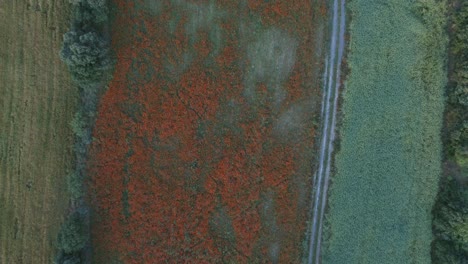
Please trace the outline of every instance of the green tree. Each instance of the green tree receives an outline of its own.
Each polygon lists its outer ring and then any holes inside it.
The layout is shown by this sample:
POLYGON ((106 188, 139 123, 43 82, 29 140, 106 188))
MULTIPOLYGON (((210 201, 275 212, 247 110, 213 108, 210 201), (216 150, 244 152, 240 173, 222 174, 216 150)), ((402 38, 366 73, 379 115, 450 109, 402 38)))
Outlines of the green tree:
POLYGON ((88 28, 92 28, 102 24, 108 20, 108 10, 106 1, 102 0, 71 0, 74 5, 74 24, 78 26, 78 28, 84 29, 88 28))
POLYGON ((443 179, 442 186, 443 186, 434 209, 434 223, 433 221, 435 240, 433 246, 433 263, 464 263, 468 262, 468 188, 451 177, 443 179))
MULTIPOLYGON (((457 72, 457 86, 455 87, 455 91, 454 93, 457 99, 457 103, 458 103, 463 106, 468 107, 468 66, 464 66, 461 70, 457 72)), ((467 44, 468 46, 468 41, 467 44)))
POLYGON ((66 259, 61 263, 65 264, 82 264, 82 263, 81 259, 77 256, 72 256, 66 259))
POLYGON ((111 64, 109 46, 108 42, 98 34, 94 32, 69 31, 64 36, 63 48, 60 53, 61 58, 68 66, 74 80, 82 87, 87 87, 93 84, 98 83, 103 79, 105 73, 111 68, 111 64))
POLYGON ((82 180, 79 173, 76 171, 74 171, 67 176, 67 180, 68 190, 70 194, 72 200, 76 200, 80 199, 83 195, 83 187, 82 180))
POLYGON ((80 264, 85 263, 81 260, 83 259, 79 256, 81 255, 80 253, 66 254, 62 252, 58 255, 58 256, 56 260, 55 259, 54 264, 80 264))
POLYGON ((81 251, 84 247, 88 240, 88 238, 84 222, 84 217, 77 212, 75 212, 68 217, 66 221, 62 225, 58 235, 58 248, 67 254, 75 253, 81 251))
POLYGON ((74 117, 70 123, 72 130, 76 137, 81 139, 82 138, 86 137, 88 132, 86 119, 85 120, 81 111, 79 111, 75 113, 74 117))

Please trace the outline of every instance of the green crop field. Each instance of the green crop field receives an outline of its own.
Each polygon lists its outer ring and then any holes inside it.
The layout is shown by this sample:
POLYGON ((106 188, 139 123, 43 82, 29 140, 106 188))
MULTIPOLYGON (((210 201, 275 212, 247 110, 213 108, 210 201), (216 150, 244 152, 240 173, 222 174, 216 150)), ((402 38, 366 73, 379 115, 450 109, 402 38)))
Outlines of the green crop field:
POLYGON ((51 263, 54 256, 57 233, 67 211, 68 199, 66 184, 66 175, 72 160, 72 133, 68 124, 72 117, 77 95, 76 89, 70 82, 69 74, 65 65, 61 62, 58 54, 62 43, 62 36, 69 24, 69 3, 65 0, 31 0, 25 1, 7 0, 0 2, 0 159, 0 263, 35 263, 51 263))
POLYGON ((342 110, 343 116, 340 133, 341 143, 335 158, 335 171, 330 191, 323 263, 360 263, 430 263, 430 244, 432 240, 431 223, 431 210, 436 195, 441 168, 441 145, 440 134, 444 102, 446 35, 444 31, 445 21, 444 3, 432 0, 416 1, 390 0, 380 1, 354 0, 348 5, 352 20, 350 26, 350 48, 348 58, 350 73, 345 85, 342 110))

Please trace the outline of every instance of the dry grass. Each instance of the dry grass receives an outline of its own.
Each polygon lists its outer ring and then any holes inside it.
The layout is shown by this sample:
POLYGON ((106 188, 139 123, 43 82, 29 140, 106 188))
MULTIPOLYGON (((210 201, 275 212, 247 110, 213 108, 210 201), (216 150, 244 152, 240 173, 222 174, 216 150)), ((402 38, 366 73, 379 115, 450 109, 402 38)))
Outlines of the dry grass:
POLYGON ((0 263, 50 263, 54 255, 54 245, 58 229, 66 211, 68 198, 65 183, 66 170, 70 167, 72 156, 71 148, 72 136, 68 123, 72 116, 75 104, 76 90, 70 82, 68 73, 58 56, 63 34, 68 26, 69 12, 68 0, 37 0, 15 1, 0 1, 0 169, 0 263))

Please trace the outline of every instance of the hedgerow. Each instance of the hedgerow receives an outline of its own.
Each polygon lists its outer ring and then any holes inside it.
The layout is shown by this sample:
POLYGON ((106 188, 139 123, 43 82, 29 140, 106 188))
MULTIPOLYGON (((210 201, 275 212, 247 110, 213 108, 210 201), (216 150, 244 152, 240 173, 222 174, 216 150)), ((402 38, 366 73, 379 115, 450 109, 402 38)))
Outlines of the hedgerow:
POLYGON ((110 76, 113 63, 110 53, 110 43, 107 33, 108 9, 106 0, 70 0, 73 10, 73 16, 70 31, 65 34, 60 56, 63 62, 68 66, 71 76, 80 92, 80 103, 77 111, 70 124, 75 137, 74 149, 75 155, 75 170, 68 175, 68 188, 71 200, 71 213, 63 224, 57 240, 57 246, 58 252, 55 262, 60 264, 71 263, 90 263, 89 254, 85 254, 89 247, 89 219, 88 210, 84 198, 85 191, 83 182, 86 175, 86 160, 88 152, 88 146, 92 141, 92 132, 99 96, 110 76))
POLYGON ((443 135, 446 169, 446 176, 442 179, 436 204, 433 209, 433 230, 435 237, 432 247, 432 262, 436 264, 467 263, 468 259, 468 120, 468 52, 466 48, 468 44, 468 2, 462 2, 460 6, 452 11, 451 22, 450 61, 449 65, 453 69, 449 75, 450 83, 447 88, 447 96, 445 126, 443 135))
POLYGON ((79 252, 83 249, 88 240, 88 236, 84 222, 84 216, 77 212, 72 213, 62 226, 58 235, 58 248, 67 254, 71 254, 79 252))
POLYGON ((59 251, 55 263, 67 264, 71 264, 88 263, 86 260, 84 251, 85 247, 89 240, 89 235, 87 226, 87 221, 85 221, 86 215, 82 210, 77 210, 68 216, 66 220, 62 225, 58 235, 57 244, 59 251))
POLYGON ((67 179, 68 191, 71 197, 72 201, 76 201, 80 200, 83 196, 83 180, 80 176, 76 171, 72 171, 67 177, 67 179))

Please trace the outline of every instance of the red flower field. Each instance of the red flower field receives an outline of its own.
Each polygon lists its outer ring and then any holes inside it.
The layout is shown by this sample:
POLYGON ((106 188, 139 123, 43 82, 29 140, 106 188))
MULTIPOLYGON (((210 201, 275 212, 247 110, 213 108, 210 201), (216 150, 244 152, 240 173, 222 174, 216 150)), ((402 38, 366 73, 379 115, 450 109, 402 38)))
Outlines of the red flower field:
POLYGON ((297 0, 257 1, 221 0, 217 1, 199 0, 114 0, 112 40, 117 59, 114 76, 100 104, 90 159, 90 201, 94 211, 92 231, 96 262, 157 263, 298 263, 302 257, 308 218, 316 147, 314 143, 321 98, 319 75, 321 69, 319 48, 323 39, 321 27, 326 12, 324 1, 297 0))

